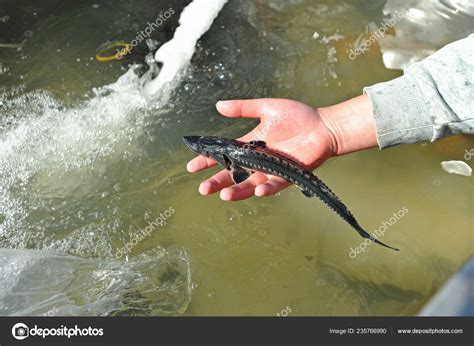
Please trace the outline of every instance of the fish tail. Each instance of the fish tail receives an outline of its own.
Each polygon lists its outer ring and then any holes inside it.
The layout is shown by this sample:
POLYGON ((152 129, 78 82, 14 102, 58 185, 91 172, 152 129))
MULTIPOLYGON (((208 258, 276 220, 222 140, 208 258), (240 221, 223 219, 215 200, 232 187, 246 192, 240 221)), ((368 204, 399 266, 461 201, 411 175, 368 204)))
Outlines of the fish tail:
POLYGON ((361 227, 357 227, 357 230, 362 237, 369 239, 375 243, 379 244, 380 245, 396 251, 400 251, 399 250, 398 248, 395 248, 385 244, 382 242, 378 240, 367 232, 361 227))

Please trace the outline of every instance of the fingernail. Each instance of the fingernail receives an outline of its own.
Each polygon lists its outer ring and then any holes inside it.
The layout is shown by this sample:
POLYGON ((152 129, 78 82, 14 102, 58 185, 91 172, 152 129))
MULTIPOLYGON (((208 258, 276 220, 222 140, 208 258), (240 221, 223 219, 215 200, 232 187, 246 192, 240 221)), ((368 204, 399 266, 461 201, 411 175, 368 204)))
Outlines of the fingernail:
POLYGON ((229 188, 224 188, 226 189, 221 190, 220 195, 221 200, 225 201, 229 201, 231 198, 231 192, 229 188))
POLYGON ((258 188, 258 186, 255 190, 254 195, 257 197, 262 197, 264 195, 262 189, 263 188, 258 188))
POLYGON ((221 100, 223 101, 219 101, 216 103, 216 107, 218 110, 222 110, 224 111, 229 109, 231 105, 231 102, 226 100, 221 100))
POLYGON ((188 162, 186 166, 186 170, 190 173, 193 173, 193 171, 191 167, 191 162, 188 162))
POLYGON ((200 184, 199 189, 200 194, 204 195, 208 194, 212 186, 213 185, 209 182, 207 181, 200 184))

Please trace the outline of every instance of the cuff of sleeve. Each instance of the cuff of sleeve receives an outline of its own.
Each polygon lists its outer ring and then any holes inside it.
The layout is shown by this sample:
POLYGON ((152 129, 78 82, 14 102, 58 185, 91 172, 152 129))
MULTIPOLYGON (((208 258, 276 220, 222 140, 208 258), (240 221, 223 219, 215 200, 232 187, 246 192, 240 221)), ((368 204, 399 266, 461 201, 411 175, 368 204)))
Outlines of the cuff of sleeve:
POLYGON ((382 149, 399 144, 405 144, 421 141, 432 140, 434 133, 433 122, 430 116, 428 105, 424 100, 423 95, 418 86, 414 77, 407 73, 405 75, 390 81, 364 88, 364 91, 372 102, 376 127, 377 141, 380 149, 382 149))

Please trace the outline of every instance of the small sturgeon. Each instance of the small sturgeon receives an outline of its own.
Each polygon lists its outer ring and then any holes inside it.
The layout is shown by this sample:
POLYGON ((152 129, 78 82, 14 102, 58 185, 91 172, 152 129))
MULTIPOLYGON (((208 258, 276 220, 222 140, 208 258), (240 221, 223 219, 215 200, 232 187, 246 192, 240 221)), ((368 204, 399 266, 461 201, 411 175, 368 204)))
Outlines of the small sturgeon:
POLYGON ((212 136, 185 136, 183 139, 185 143, 193 152, 213 159, 230 171, 233 181, 237 184, 243 182, 252 174, 256 171, 281 177, 282 178, 298 186, 306 197, 312 197, 316 196, 321 200, 359 233, 363 238, 367 238, 378 244, 397 251, 399 250, 381 242, 369 234, 360 226, 355 218, 342 201, 317 177, 309 170, 303 167, 298 163, 267 148, 265 142, 261 141, 252 141, 247 143, 232 139, 221 138, 212 136))

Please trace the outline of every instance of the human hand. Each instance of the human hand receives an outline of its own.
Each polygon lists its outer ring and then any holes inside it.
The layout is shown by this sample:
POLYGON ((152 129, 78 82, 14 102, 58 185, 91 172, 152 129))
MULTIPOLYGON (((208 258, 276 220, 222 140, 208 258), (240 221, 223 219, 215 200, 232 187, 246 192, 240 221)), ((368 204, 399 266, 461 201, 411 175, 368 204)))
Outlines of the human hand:
MULTIPOLYGON (((245 142, 253 140, 264 140, 269 148, 295 159, 311 170, 322 164, 326 160, 331 157, 377 146, 377 142, 372 104, 367 95, 362 95, 346 101, 329 107, 315 109, 300 102, 286 99, 265 99, 221 101, 217 103, 217 110, 224 116, 233 118, 244 117, 261 119, 260 124, 250 132, 238 139, 245 142)), ((222 200, 229 201, 243 200, 252 196, 267 196, 277 193, 291 184, 279 177, 257 172, 240 184, 234 184, 227 170, 223 170, 201 184, 199 190, 201 194, 206 195, 221 191, 220 196, 222 200)), ((188 163, 187 168, 189 172, 195 172, 217 165, 214 160, 199 155, 188 163)))
MULTIPOLYGON (((337 144, 334 135, 326 125, 322 115, 324 111, 320 109, 315 109, 300 102, 284 99, 255 99, 253 100, 243 100, 221 101, 217 103, 217 110, 226 117, 234 117, 259 118, 261 124, 238 140, 246 142, 253 140, 260 140, 265 141, 268 147, 296 160, 303 164, 306 168, 313 169, 320 165, 327 159, 337 154, 337 144)), ((234 185, 228 170, 223 170, 202 183, 199 188, 201 194, 206 195, 221 191, 220 196, 222 200, 231 201, 246 199, 252 196, 268 196, 276 193, 291 185, 287 181, 279 177, 257 172, 253 174, 242 183, 234 185)), ((199 155, 188 163, 187 168, 189 172, 195 172, 217 165, 214 160, 199 155)))

